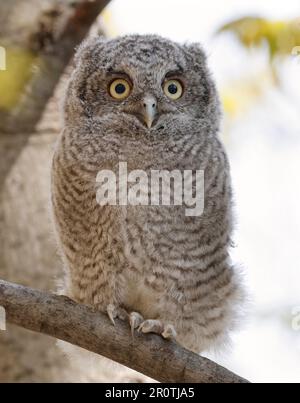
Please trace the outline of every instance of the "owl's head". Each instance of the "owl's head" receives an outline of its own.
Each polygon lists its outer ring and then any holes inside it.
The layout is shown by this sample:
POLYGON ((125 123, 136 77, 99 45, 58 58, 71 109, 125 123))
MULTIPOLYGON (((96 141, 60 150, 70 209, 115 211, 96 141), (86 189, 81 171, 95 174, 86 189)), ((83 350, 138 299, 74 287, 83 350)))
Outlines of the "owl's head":
POLYGON ((165 122, 176 122, 179 116, 206 121, 214 130, 218 129, 220 118, 220 112, 218 95, 206 62, 206 57, 201 47, 197 44, 187 45, 180 45, 169 40, 156 36, 148 35, 144 36, 132 35, 109 40, 100 37, 87 40, 79 48, 75 58, 76 68, 72 77, 66 99, 66 122, 74 121, 78 119, 105 119, 116 115, 136 124, 142 130, 153 131, 165 122))

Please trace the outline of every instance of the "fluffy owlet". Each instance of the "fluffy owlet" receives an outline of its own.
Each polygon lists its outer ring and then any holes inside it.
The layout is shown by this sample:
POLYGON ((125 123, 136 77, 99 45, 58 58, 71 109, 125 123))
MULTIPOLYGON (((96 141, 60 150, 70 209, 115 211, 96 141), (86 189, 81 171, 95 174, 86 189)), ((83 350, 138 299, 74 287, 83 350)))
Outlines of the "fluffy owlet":
MULTIPOLYGON (((102 312, 107 312, 113 322, 115 317, 127 318, 133 331, 158 333, 167 338, 174 338, 183 346, 198 353, 223 342, 234 324, 242 296, 242 290, 239 277, 229 258, 232 226, 232 193, 228 160, 218 136, 221 114, 217 91, 208 69, 204 52, 199 45, 180 45, 157 36, 127 36, 111 40, 96 38, 85 42, 77 52, 75 69, 66 94, 64 111, 65 125, 55 151, 52 176, 52 200, 56 228, 67 272, 65 288, 67 295, 78 302, 94 306, 102 312), (113 172, 117 178, 121 162, 128 172, 142 172, 150 177, 153 171, 160 172, 181 173, 194 171, 204 172, 203 190, 204 204, 202 214, 187 214, 186 200, 182 203, 135 205, 128 203, 101 203, 97 197, 98 172, 113 172)), ((194 175, 190 181, 192 191, 196 190, 196 179, 194 175)), ((151 200, 151 190, 142 195, 151 200)))

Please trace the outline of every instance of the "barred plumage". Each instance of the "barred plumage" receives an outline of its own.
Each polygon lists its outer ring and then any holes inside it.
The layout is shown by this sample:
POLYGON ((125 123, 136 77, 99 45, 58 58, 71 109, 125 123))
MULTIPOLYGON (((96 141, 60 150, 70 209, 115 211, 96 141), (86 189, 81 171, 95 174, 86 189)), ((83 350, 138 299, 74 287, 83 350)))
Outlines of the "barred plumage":
MULTIPOLYGON (((65 292, 76 301, 92 305, 105 312, 109 306, 117 309, 109 315, 117 314, 120 307, 128 313, 137 312, 146 320, 159 320, 162 326, 159 331, 166 336, 174 335, 179 343, 196 352, 206 350, 225 340, 234 323, 243 295, 240 278, 229 257, 232 227, 232 195, 228 161, 218 135, 221 114, 216 89, 206 65, 206 58, 201 48, 195 44, 182 46, 156 36, 130 36, 113 40, 91 39, 79 49, 76 59, 76 68, 70 81, 65 102, 65 128, 56 147, 53 163, 52 188, 53 209, 58 238, 67 271, 65 292), (103 169, 117 172, 119 162, 127 162, 128 170, 142 170, 150 175, 151 170, 205 170, 205 201, 203 215, 194 217, 185 216, 185 206, 100 206, 96 199, 96 175, 103 169), (168 99, 161 88, 165 77, 175 69, 184 87, 184 95, 176 101, 168 99), (108 92, 109 85, 116 74, 130 78, 132 87, 130 95, 122 101, 113 100, 108 92), (141 110, 145 96, 150 96, 157 101, 157 116, 150 129, 143 123, 141 110)), ((158 322, 138 323, 142 331, 155 331, 158 322)), ((137 316, 130 316, 131 326, 136 327, 137 316)))

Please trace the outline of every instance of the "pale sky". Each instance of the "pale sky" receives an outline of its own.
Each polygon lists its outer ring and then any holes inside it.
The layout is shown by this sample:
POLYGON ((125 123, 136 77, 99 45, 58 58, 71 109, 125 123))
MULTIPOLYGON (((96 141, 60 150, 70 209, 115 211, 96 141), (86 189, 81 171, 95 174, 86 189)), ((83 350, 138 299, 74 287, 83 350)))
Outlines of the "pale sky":
POLYGON ((260 15, 276 19, 295 18, 300 15, 300 5, 299 0, 211 0, 204 1, 193 0, 113 0, 108 9, 112 11, 114 24, 118 29, 118 34, 135 33, 157 33, 174 40, 183 41, 205 41, 209 36, 213 34, 218 27, 229 20, 247 15, 260 15))

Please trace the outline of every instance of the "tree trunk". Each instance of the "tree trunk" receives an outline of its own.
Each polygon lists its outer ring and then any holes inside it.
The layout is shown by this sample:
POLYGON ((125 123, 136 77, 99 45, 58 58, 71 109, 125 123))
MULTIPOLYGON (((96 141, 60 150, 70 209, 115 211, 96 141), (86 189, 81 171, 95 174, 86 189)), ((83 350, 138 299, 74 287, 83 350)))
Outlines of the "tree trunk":
POLYGON ((87 35, 93 23, 110 0, 66 0, 44 1, 32 0, 25 2, 21 0, 14 0, 8 4, 0 3, 0 15, 3 15, 3 26, 0 30, 0 40, 1 46, 5 47, 7 55, 7 71, 0 72, 0 91, 2 98, 0 102, 0 131, 4 132, 25 133, 31 133, 35 128, 42 115, 45 105, 52 95, 55 87, 61 75, 73 56, 74 49, 87 35))

